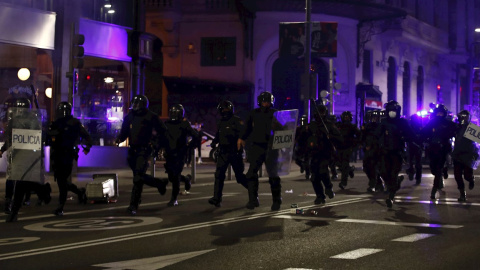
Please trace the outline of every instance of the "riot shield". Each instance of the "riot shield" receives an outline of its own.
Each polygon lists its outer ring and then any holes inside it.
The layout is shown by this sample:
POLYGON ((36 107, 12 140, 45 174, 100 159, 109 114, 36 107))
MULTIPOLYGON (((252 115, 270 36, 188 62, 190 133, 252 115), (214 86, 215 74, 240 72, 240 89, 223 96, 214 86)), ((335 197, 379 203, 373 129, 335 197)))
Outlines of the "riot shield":
POLYGON ((7 124, 7 139, 8 153, 6 178, 9 180, 20 180, 44 183, 45 175, 45 171, 43 159, 43 147, 44 135, 42 131, 43 123, 43 119, 40 113, 34 109, 12 107, 8 109, 7 114, 8 121, 7 124))
MULTIPOLYGON (((464 137, 472 141, 474 145, 477 156, 480 156, 480 126, 477 125, 472 122, 470 123, 469 123, 463 135, 463 137, 464 137)), ((472 160, 467 159, 467 155, 466 157, 465 155, 464 160, 461 160, 464 164, 469 166, 470 167, 475 170, 477 169, 480 162, 480 159, 470 159, 472 160)))
POLYGON ((296 125, 297 127, 298 110, 293 110, 275 111, 272 123, 272 135, 270 138, 268 150, 265 163, 269 177, 276 177, 289 174, 290 170, 294 147, 296 125))

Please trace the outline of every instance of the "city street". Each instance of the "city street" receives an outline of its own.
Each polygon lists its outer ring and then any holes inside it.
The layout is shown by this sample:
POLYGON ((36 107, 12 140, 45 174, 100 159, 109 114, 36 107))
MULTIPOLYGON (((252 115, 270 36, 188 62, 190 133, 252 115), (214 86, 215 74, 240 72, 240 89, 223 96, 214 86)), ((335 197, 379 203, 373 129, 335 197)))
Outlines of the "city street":
MULTIPOLYGON (((206 201, 212 196, 214 165, 211 161, 197 166, 197 177, 189 193, 180 195, 178 207, 166 207, 171 190, 169 184, 166 196, 161 196, 155 188, 144 187, 142 203, 136 216, 130 216, 126 210, 130 199, 131 173, 128 169, 112 170, 79 169, 74 181, 79 187, 84 187, 94 173, 117 173, 120 187, 118 202, 78 204, 76 196, 67 202, 64 217, 57 217, 52 214, 58 199, 58 188, 50 174, 48 178, 52 185, 52 201, 49 205, 35 206, 36 195, 32 195, 32 205, 22 207, 17 223, 5 223, 5 214, 0 215, 0 269, 183 269, 478 269, 480 241, 480 184, 474 190, 467 190, 467 203, 457 203, 458 192, 451 168, 445 188, 435 203, 429 200, 433 178, 424 166, 421 186, 414 186, 415 181, 404 180, 392 209, 388 209, 385 204, 386 193, 367 194, 367 178, 361 170, 361 163, 356 163, 355 177, 349 180, 346 190, 340 190, 338 180, 333 181, 336 198, 327 200, 325 205, 313 205, 315 197, 311 184, 299 171, 297 166, 293 165, 291 174, 282 178, 283 203, 280 211, 274 212, 269 209, 272 201, 267 177, 261 178, 259 194, 260 207, 250 211, 244 207, 248 198, 247 191, 233 180, 226 180, 222 207, 216 208, 206 201), (295 203, 298 209, 290 208, 295 203)), ((0 194, 5 195, 5 174, 0 176, 0 194)), ((161 160, 157 165, 156 175, 164 176, 161 160)), ((185 168, 184 175, 191 171, 185 168)))

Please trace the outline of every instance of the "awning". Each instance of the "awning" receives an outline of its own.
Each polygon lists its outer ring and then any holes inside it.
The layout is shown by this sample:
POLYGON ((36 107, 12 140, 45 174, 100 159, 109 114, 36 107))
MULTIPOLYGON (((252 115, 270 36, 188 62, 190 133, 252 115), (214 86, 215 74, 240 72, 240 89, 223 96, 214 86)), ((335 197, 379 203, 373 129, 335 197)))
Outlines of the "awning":
MULTIPOLYGON (((373 21, 391 18, 402 17, 407 16, 407 11, 387 5, 355 0, 312 0, 311 4, 312 8, 311 12, 315 14, 323 14, 348 18, 355 19, 361 22, 373 21)), ((305 0, 271 1, 273 0, 241 0, 243 6, 252 12, 273 11, 305 12, 305 0)))
POLYGON ((254 85, 248 82, 237 83, 217 81, 211 80, 201 80, 196 78, 174 77, 164 76, 164 82, 166 86, 169 93, 183 93, 188 92, 197 91, 201 93, 216 92, 235 91, 245 91, 249 92, 253 89, 254 85))

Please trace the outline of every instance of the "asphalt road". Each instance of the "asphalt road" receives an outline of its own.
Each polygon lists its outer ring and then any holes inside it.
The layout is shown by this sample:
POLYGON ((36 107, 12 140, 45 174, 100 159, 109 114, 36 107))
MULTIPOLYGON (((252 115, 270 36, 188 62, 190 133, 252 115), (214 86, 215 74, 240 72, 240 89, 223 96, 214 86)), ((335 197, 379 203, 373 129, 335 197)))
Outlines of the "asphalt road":
MULTIPOLYGON (((267 178, 261 178, 259 194, 261 207, 251 210, 244 208, 248 198, 246 190, 234 181, 226 181, 222 207, 217 208, 207 203, 213 192, 213 165, 209 163, 198 166, 197 179, 189 194, 179 195, 179 207, 166 207, 171 189, 163 197, 153 188, 145 188, 138 215, 130 216, 127 212, 131 179, 129 170, 115 170, 119 177, 120 195, 116 203, 90 203, 81 206, 75 199, 67 201, 64 217, 57 217, 52 214, 58 198, 58 190, 54 185, 52 202, 48 205, 22 207, 17 223, 0 222, 0 269, 250 269, 478 269, 480 264, 480 186, 467 193, 468 203, 457 203, 458 192, 452 176, 446 180, 446 188, 435 203, 429 200, 433 177, 424 169, 422 184, 416 187, 413 181, 405 180, 392 209, 388 209, 385 204, 386 193, 366 193, 367 181, 365 174, 358 169, 345 190, 338 189, 338 181, 334 181, 335 198, 327 201, 326 205, 313 205, 315 197, 310 182, 303 177, 295 166, 291 174, 282 178, 283 202, 281 211, 270 212, 271 196, 267 178), (303 209, 304 214, 292 213, 292 203, 303 209)), ((109 173, 114 171, 80 170, 74 180, 80 186, 84 186, 93 173, 109 173)), ((1 181, 0 194, 4 195, 4 185, 1 181)), ((157 175, 163 175, 161 168, 157 168, 157 175)))

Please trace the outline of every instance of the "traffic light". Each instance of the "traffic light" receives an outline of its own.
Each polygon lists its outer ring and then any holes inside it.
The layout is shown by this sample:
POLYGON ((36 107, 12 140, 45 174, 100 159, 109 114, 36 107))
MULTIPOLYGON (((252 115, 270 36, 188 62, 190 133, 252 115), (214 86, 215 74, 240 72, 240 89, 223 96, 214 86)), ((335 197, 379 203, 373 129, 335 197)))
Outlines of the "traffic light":
POLYGON ((84 49, 83 45, 85 41, 85 36, 81 34, 74 34, 72 38, 72 46, 71 50, 72 60, 72 67, 75 69, 79 69, 83 68, 84 64, 84 58, 83 60, 84 54, 84 49))

